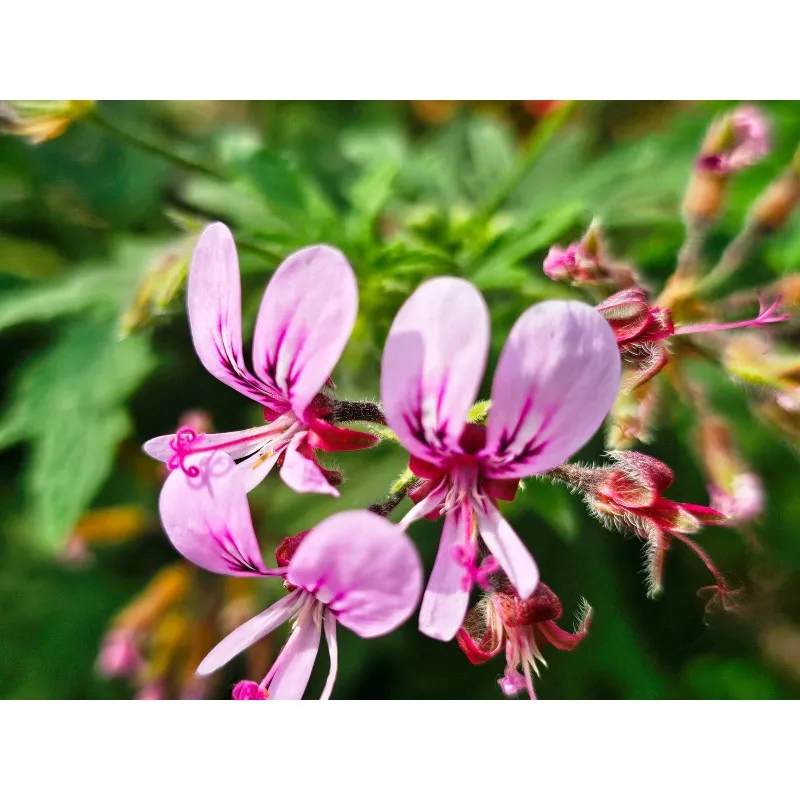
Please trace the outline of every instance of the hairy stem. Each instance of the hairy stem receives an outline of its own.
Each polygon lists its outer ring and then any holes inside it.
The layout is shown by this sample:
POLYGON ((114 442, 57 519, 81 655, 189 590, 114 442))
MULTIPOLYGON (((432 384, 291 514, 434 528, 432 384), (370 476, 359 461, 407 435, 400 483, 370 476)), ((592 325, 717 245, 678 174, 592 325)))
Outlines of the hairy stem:
POLYGON ((744 261, 750 253, 761 240, 765 232, 764 228, 751 220, 730 243, 723 253, 718 263, 699 284, 699 292, 706 295, 715 290, 740 269, 744 261))
POLYGON ((356 422, 370 422, 382 425, 386 425, 386 421, 379 404, 368 401, 351 401, 336 399, 331 418, 333 423, 356 422))
POLYGON ((407 468, 392 486, 387 497, 383 502, 374 504, 369 506, 369 510, 384 517, 388 517, 391 513, 405 498, 409 490, 420 480, 407 468))
POLYGON ((187 171, 199 173, 209 177, 222 179, 226 178, 222 173, 205 165, 179 155, 173 152, 162 145, 147 138, 142 137, 120 127, 109 119, 96 105, 93 111, 84 119, 94 124, 116 138, 187 171))
POLYGON ((685 238, 678 255, 676 271, 683 275, 696 274, 700 271, 702 252, 709 226, 705 220, 694 220, 687 221, 685 238))

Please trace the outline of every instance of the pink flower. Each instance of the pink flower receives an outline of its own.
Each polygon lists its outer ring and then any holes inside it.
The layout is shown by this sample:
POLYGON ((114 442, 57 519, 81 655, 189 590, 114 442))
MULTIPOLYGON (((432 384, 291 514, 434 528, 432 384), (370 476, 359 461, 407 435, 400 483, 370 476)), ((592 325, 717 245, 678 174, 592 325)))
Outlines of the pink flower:
POLYGON ((168 696, 162 682, 155 680, 144 685, 139 691, 135 697, 136 700, 166 700, 168 696))
POLYGON ((381 394, 387 421, 411 455, 410 468, 426 482, 413 494, 417 504, 400 524, 405 526, 425 515, 446 515, 439 550, 420 612, 420 631, 445 641, 455 636, 465 616, 471 584, 486 578, 477 563, 478 535, 521 596, 527 599, 536 588, 540 576, 533 558, 497 508, 496 499, 512 499, 518 479, 544 472, 564 462, 590 439, 613 404, 620 382, 620 358, 612 331, 602 316, 589 306, 576 302, 548 301, 526 311, 513 328, 499 360, 492 390, 492 405, 486 427, 465 424, 467 413, 474 400, 484 372, 490 337, 488 308, 476 288, 463 279, 438 277, 421 285, 399 310, 389 333, 382 359, 381 394))
POLYGON ((344 511, 329 518, 300 538, 299 544, 284 542, 278 549, 280 567, 268 569, 264 565, 251 520, 242 473, 227 454, 218 452, 191 457, 191 466, 199 467, 195 476, 177 470, 168 477, 159 501, 162 523, 175 548, 190 561, 213 572, 241 577, 282 576, 291 592, 275 604, 235 629, 207 655, 196 670, 200 677, 211 674, 254 643, 291 619, 295 621, 289 638, 274 664, 255 691, 249 683, 237 685, 234 695, 237 699, 256 699, 262 691, 274 699, 301 699, 308 682, 324 630, 331 658, 331 670, 321 698, 330 698, 337 669, 336 621, 367 639, 386 634, 403 623, 414 612, 421 592, 422 570, 418 555, 405 532, 370 511, 344 511))
POLYGON ((223 382, 262 406, 266 425, 229 433, 206 434, 184 426, 173 436, 160 436, 145 443, 144 451, 152 457, 190 473, 186 460, 191 454, 223 451, 240 461, 248 491, 258 484, 277 462, 284 482, 296 491, 338 495, 330 481, 338 475, 322 469, 316 461, 315 448, 327 451, 360 449, 374 445, 377 437, 331 425, 332 402, 320 392, 346 345, 357 314, 357 287, 354 272, 340 251, 321 245, 305 248, 288 257, 275 272, 265 292, 256 323, 253 344, 254 375, 245 367, 242 350, 240 283, 237 254, 232 234, 221 222, 206 227, 195 249, 188 279, 188 313, 195 349, 206 370, 223 382))
POLYGON ((126 677, 131 677, 141 668, 144 663, 137 644, 135 635, 131 632, 123 629, 114 629, 109 632, 103 641, 97 658, 96 667, 98 674, 105 678, 126 677))
POLYGON ((732 525, 738 525, 757 517, 764 511, 764 492, 761 479, 753 473, 748 472, 734 476, 730 484, 729 492, 714 484, 710 484, 708 488, 710 500, 714 507, 724 514, 728 523, 732 525))
POLYGON ((543 270, 546 276, 553 280, 561 280, 568 279, 576 281, 585 281, 593 277, 596 266, 594 260, 587 260, 579 242, 572 242, 566 249, 556 245, 551 247, 543 263, 543 270))
POLYGON ((726 175, 742 170, 760 161, 769 153, 771 146, 769 124, 766 118, 758 108, 751 106, 741 106, 723 120, 717 131, 717 136, 712 139, 715 145, 712 152, 705 153, 698 161, 698 167, 704 171, 726 175))
POLYGON ((531 597, 524 601, 507 582, 501 580, 500 585, 484 596, 468 615, 456 638, 459 645, 472 664, 482 664, 499 654, 504 645, 507 662, 503 677, 497 682, 505 696, 511 696, 527 689, 530 699, 536 699, 532 681, 531 670, 538 675, 537 660, 546 666, 540 647, 548 643, 560 650, 572 650, 585 638, 589 629, 592 611, 584 601, 575 633, 569 633, 555 623, 562 615, 563 609, 557 595, 546 585, 540 582, 531 597))

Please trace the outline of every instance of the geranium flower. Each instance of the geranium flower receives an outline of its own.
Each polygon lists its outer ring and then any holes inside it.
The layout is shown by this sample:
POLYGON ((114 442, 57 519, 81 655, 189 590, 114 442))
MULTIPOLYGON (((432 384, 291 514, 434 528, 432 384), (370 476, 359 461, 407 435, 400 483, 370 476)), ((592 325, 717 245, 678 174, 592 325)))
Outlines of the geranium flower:
POLYGON ((176 470, 167 479, 159 501, 163 526, 175 548, 190 561, 212 572, 243 577, 283 576, 289 594, 234 630, 203 659, 196 671, 199 676, 209 675, 284 623, 294 619, 291 635, 269 671, 255 689, 250 681, 238 684, 234 691, 235 699, 301 699, 308 683, 324 629, 332 665, 321 699, 330 698, 338 666, 336 631, 337 622, 366 638, 381 636, 401 625, 415 611, 421 591, 422 569, 416 549, 402 530, 370 511, 348 511, 335 514, 304 535, 284 542, 277 552, 279 567, 267 568, 264 564, 251 520, 242 473, 227 454, 218 452, 191 457, 191 466, 198 467, 195 475, 176 470))
POLYGON ((455 278, 436 278, 421 285, 398 312, 388 336, 382 360, 381 394, 387 421, 411 456, 409 467, 425 482, 411 494, 417 504, 400 523, 405 526, 423 516, 444 514, 445 522, 439 550, 421 608, 419 629, 436 639, 451 640, 464 620, 471 584, 485 578, 477 561, 479 535, 522 598, 529 598, 539 580, 538 568, 527 549, 497 509, 496 499, 512 499, 519 479, 553 469, 579 450, 596 431, 615 400, 620 380, 620 356, 611 327, 595 309, 578 302, 548 301, 527 310, 513 327, 497 365, 492 392, 492 403, 486 426, 465 423, 468 410, 474 401, 484 372, 490 337, 488 310, 480 293, 470 282, 455 278))
POLYGON ((195 350, 208 372, 262 406, 266 425, 229 433, 203 434, 184 426, 173 436, 161 436, 145 443, 144 452, 176 469, 192 472, 186 461, 189 455, 221 450, 238 459, 249 491, 278 463, 284 482, 296 491, 339 495, 330 481, 338 475, 322 469, 316 460, 314 449, 329 451, 362 449, 376 444, 376 436, 331 425, 332 402, 320 392, 347 344, 357 313, 357 285, 352 269, 341 252, 323 245, 305 248, 288 257, 276 271, 265 291, 255 327, 253 346, 254 374, 246 368, 242 354, 241 295, 237 253, 232 235, 225 225, 217 222, 204 230, 194 252, 188 279, 188 314, 195 350))
POLYGON ((537 660, 547 666, 541 652, 541 646, 548 643, 560 650, 573 650, 589 632, 592 610, 588 604, 582 603, 575 632, 571 633, 555 624, 564 612, 558 597, 547 585, 540 583, 531 597, 524 601, 505 580, 501 579, 470 611, 455 639, 471 663, 479 665, 498 655, 505 646, 506 662, 505 675, 497 682, 505 696, 513 696, 526 689, 531 700, 536 699, 531 672, 539 675, 537 660))

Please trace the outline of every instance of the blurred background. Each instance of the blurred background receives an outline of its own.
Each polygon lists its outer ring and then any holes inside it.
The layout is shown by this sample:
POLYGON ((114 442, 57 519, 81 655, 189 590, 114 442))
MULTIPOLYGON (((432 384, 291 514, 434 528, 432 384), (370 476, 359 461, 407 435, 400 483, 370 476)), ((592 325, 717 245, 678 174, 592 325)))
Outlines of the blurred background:
MULTIPOLYGON (((706 102, 111 102, 54 104, 0 107, 6 133, 0 141, 0 698, 225 698, 239 678, 260 679, 285 638, 282 630, 204 683, 193 677, 194 667, 219 638, 282 594, 279 581, 235 581, 199 572, 179 558, 160 529, 156 505, 164 468, 141 453, 142 442, 186 423, 207 430, 233 430, 259 423, 258 408, 208 375, 194 355, 185 314, 183 286, 194 240, 206 221, 222 219, 234 230, 241 258, 245 341, 266 283, 280 260, 297 248, 322 241, 342 248, 358 273, 360 319, 334 378, 342 397, 377 399, 381 348, 394 313, 420 281, 437 274, 462 274, 482 289, 492 310, 492 367, 513 321, 529 305, 545 297, 590 297, 544 276, 541 262, 552 244, 573 242, 597 216, 616 255, 635 264, 648 284, 659 288, 673 271, 684 233, 679 204, 710 120, 735 104, 706 102)), ((763 479, 767 505, 761 517, 740 528, 706 528, 699 539, 734 585, 748 587, 748 599, 739 614, 706 613, 696 590, 710 583, 701 563, 688 551, 670 550, 662 596, 647 600, 639 540, 604 529, 565 488, 533 480, 503 512, 535 553, 544 579, 564 602, 564 627, 584 595, 596 611, 590 636, 572 653, 545 651, 549 666, 535 685, 541 698, 800 698, 800 502, 796 419, 776 425, 756 414, 763 394, 736 383, 718 364, 698 364, 698 377, 732 426, 742 458, 763 479)), ((500 698, 501 659, 473 667, 456 646, 423 638, 413 620, 390 636, 368 642, 342 630, 336 698, 500 698)), ((362 508, 381 500, 405 464, 402 450, 387 442, 371 451, 337 454, 325 462, 346 474, 341 500, 292 494, 274 475, 249 496, 266 558, 280 541, 342 508, 362 508)), ((800 138, 800 103, 760 103, 773 125, 772 154, 732 182, 724 211, 707 242, 710 263, 741 229, 750 203, 791 160, 800 138)), ((674 468, 673 500, 708 503, 693 411, 668 394, 652 444, 640 448, 674 468)), ((783 280, 789 286, 800 262, 800 215, 796 215, 750 257, 729 288, 731 296, 783 280)), ((438 543, 440 524, 423 521, 411 531, 429 569, 438 543)), ((328 666, 321 656, 307 697, 319 695, 328 666)), ((604 445, 600 433, 580 457, 599 461, 604 445)), ((781 333, 787 347, 796 346, 798 329, 791 321, 781 333)), ((788 379, 800 382, 800 365, 788 379)))

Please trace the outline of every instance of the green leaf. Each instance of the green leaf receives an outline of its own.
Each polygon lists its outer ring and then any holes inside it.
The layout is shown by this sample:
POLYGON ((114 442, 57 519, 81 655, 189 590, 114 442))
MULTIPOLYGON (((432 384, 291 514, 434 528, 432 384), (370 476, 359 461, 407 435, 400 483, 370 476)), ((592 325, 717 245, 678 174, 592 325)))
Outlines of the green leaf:
POLYGON ((471 190, 476 198, 481 199, 495 186, 501 178, 512 170, 515 160, 516 150, 514 134, 510 125, 486 116, 471 117, 466 127, 466 137, 472 168, 467 178, 471 190))
POLYGON ((311 176, 303 172, 289 157, 264 148, 233 164, 243 182, 257 192, 266 203, 277 219, 285 223, 288 230, 302 238, 318 238, 335 223, 336 213, 331 203, 311 176))
POLYGON ((28 490, 35 503, 36 513, 35 525, 32 531, 38 543, 48 550, 56 551, 74 527, 112 470, 116 448, 131 430, 131 421, 124 409, 118 408, 96 416, 90 423, 80 414, 80 424, 69 424, 44 430, 37 440, 28 469, 28 490))
POLYGON ((40 243, 0 235, 0 272, 28 279, 37 280, 50 277, 58 273, 63 265, 63 258, 53 249, 40 243))
POLYGON ((111 471, 117 446, 129 432, 130 421, 123 404, 154 366, 154 357, 146 340, 132 337, 120 342, 116 338, 116 322, 111 319, 104 321, 87 321, 68 328, 64 336, 28 363, 19 373, 12 387, 10 401, 0 423, 0 448, 25 440, 31 442, 32 452, 27 468, 26 483, 34 516, 30 535, 40 546, 53 551, 73 528, 111 471))
POLYGON ((119 311, 134 294, 139 279, 164 243, 129 241, 118 244, 107 259, 93 261, 60 278, 55 279, 43 284, 7 292, 0 300, 0 331, 25 323, 42 323, 68 315, 81 314, 91 310, 119 311))

